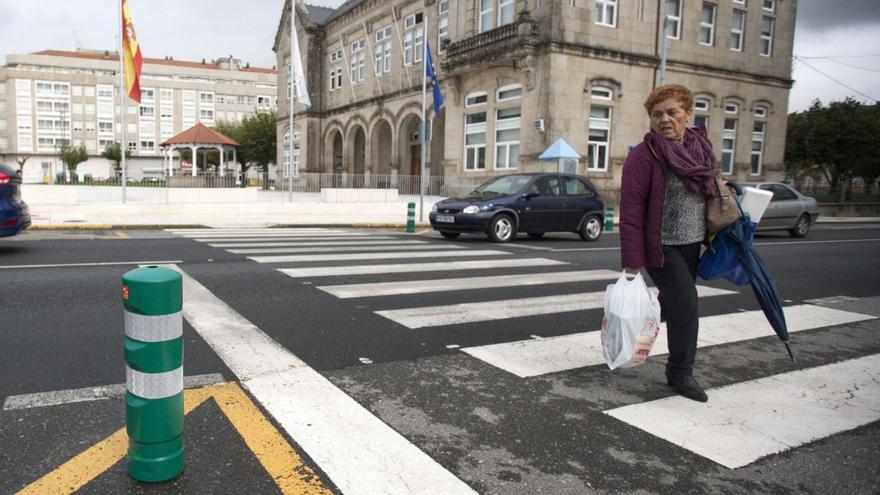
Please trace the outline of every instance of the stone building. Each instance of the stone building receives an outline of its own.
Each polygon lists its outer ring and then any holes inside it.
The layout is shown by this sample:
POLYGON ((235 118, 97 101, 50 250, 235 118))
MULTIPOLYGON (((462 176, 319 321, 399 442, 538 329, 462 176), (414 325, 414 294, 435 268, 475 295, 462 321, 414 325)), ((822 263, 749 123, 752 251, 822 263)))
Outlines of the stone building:
MULTIPOLYGON (((8 55, 6 65, 0 67, 0 159, 10 163, 26 159, 22 176, 27 183, 51 180, 64 169, 58 157, 57 145, 63 140, 84 145, 91 159, 77 167, 78 174, 104 178, 114 175, 111 165, 100 155, 108 143, 121 141, 120 101, 118 97, 118 56, 116 52, 78 50, 74 52, 48 50, 36 53, 8 55)), ((136 178, 151 174, 162 175, 163 158, 160 143, 200 122, 210 126, 222 120, 236 121, 261 110, 275 109, 277 94, 277 70, 251 67, 230 56, 210 62, 179 61, 172 58, 144 60, 141 82, 142 94, 141 104, 129 99, 126 112, 127 142, 132 156, 128 163, 129 176, 136 178)))
MULTIPOLYGON (((664 24, 668 43, 665 82, 685 84, 695 92, 695 123, 706 125, 723 172, 727 178, 777 180, 782 177, 796 0, 350 0, 335 10, 306 5, 297 0, 296 29, 313 107, 295 106, 295 162, 300 172, 400 175, 418 174, 418 131, 421 112, 421 46, 427 35, 446 100, 436 119, 428 101, 432 132, 428 155, 428 173, 447 182, 472 182, 505 173, 542 170, 539 154, 561 136, 586 158, 577 167, 614 201, 620 184, 621 168, 630 147, 639 143, 650 125, 642 102, 659 81, 664 24)), ((279 163, 284 159, 288 126, 287 70, 279 71, 279 163)), ((274 47, 280 67, 289 67, 289 0, 283 11, 274 47)))

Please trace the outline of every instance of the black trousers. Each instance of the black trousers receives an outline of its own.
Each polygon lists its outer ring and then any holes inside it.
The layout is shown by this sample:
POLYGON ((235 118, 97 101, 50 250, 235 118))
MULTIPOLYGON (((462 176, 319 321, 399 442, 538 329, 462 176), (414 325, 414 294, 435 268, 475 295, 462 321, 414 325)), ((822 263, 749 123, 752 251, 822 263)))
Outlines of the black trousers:
POLYGON ((646 270, 659 291, 659 299, 662 314, 666 321, 667 327, 669 353, 665 373, 670 377, 681 377, 691 375, 695 360, 699 327, 698 308, 698 299, 696 285, 697 267, 701 249, 701 242, 687 245, 671 246, 663 245, 664 267, 647 267, 646 270))

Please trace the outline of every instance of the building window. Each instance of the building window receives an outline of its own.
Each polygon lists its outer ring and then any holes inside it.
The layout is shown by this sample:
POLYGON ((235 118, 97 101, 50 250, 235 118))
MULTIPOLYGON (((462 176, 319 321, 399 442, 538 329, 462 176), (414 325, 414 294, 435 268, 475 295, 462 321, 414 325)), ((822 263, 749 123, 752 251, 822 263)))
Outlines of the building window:
POLYGON ((444 15, 438 19, 438 33, 437 48, 439 54, 445 52, 443 40, 448 39, 448 17, 444 15))
POLYGON ((710 103, 708 99, 702 98, 698 98, 694 100, 694 107, 695 111, 704 111, 708 112, 710 107, 710 103))
POLYGON ((495 125, 496 131, 496 142, 495 165, 496 169, 508 169, 517 168, 519 160, 521 113, 521 107, 513 107, 511 108, 500 109, 496 111, 496 121, 495 125))
POLYGON ((214 112, 213 110, 205 109, 201 109, 200 112, 200 119, 204 121, 210 121, 214 120, 214 112))
POLYGON ((518 84, 504 86, 498 89, 496 97, 496 101, 500 102, 518 99, 522 96, 522 86, 518 84))
POLYGON ((738 114, 739 110, 739 106, 737 103, 733 102, 729 102, 725 104, 725 113, 732 114, 738 114))
POLYGON ((481 105, 486 103, 488 99, 487 92, 476 92, 470 94, 466 96, 465 101, 465 107, 471 107, 481 105))
POLYGON ((733 173, 734 169, 734 160, 736 140, 737 120, 735 119, 725 119, 724 124, 724 128, 722 138, 722 150, 721 154, 722 170, 722 174, 728 175, 733 173))
POLYGON ((708 130, 709 126, 709 117, 705 115, 694 115, 694 127, 702 127, 708 130))
POLYGON ((734 51, 742 51, 743 47, 745 26, 745 11, 734 9, 731 24, 731 30, 730 49, 734 51))
POLYGON ((362 38, 353 43, 351 46, 350 74, 351 80, 354 83, 363 81, 365 77, 365 54, 364 52, 365 40, 362 38))
POLYGON ((763 0, 763 10, 771 12, 774 12, 775 8, 775 0, 763 0))
POLYGON ((405 65, 421 62, 423 57, 424 45, 424 37, 423 14, 420 12, 406 17, 404 23, 405 30, 404 35, 404 61, 405 65))
POLYGON ((709 3, 704 3, 702 8, 699 38, 699 43, 708 46, 713 46, 715 42, 715 37, 716 5, 709 3))
POLYGON ((611 27, 616 27, 616 22, 617 0, 596 0, 595 6, 596 10, 596 24, 611 27))
POLYGON ((773 37, 775 25, 774 19, 769 17, 763 17, 762 21, 760 37, 761 41, 761 48, 760 55, 765 56, 772 56, 773 41, 773 37))
POLYGON ((114 97, 113 86, 107 85, 97 85, 97 98, 111 99, 114 97))
POLYGON ((590 109, 589 134, 588 137, 588 155, 587 160, 588 170, 599 171, 606 171, 608 162, 608 148, 610 140, 611 119, 612 109, 608 107, 592 105, 590 109))
POLYGON ((150 118, 154 118, 155 116, 155 110, 153 106, 141 106, 140 109, 140 115, 141 117, 150 118))
POLYGON ((114 131, 114 123, 111 121, 98 121, 98 132, 104 134, 112 134, 114 131))
POLYGON ((214 99, 214 95, 213 93, 209 93, 201 92, 200 95, 200 104, 204 104, 213 105, 214 99))
POLYGON ((465 166, 465 170, 485 170, 486 154, 486 112, 480 112, 466 115, 465 136, 465 151, 466 155, 465 166))
POLYGON ((611 100, 613 96, 613 90, 609 88, 605 87, 597 86, 592 86, 590 93, 591 98, 595 99, 604 100, 611 100))
POLYGON ((754 110, 754 114, 755 118, 763 119, 767 117, 768 111, 767 107, 763 106, 756 106, 754 110))
POLYGON ((498 26, 506 25, 512 23, 514 19, 514 13, 515 9, 514 0, 498 0, 498 26))
POLYGON ((479 31, 483 32, 491 30, 494 26, 493 22, 494 18, 494 4, 496 0, 480 0, 480 18, 479 31))
POLYGON ((128 145, 129 152, 134 153, 137 151, 137 142, 135 141, 130 141, 129 140, 128 145))
POLYGON ((766 124, 764 121, 755 121, 753 129, 751 153, 751 175, 761 175, 762 171, 763 152, 766 124))
POLYGON ((141 154, 151 154, 154 152, 154 148, 155 146, 154 141, 142 141, 140 142, 141 154))
POLYGON ((342 48, 331 52, 330 59, 331 63, 330 78, 330 87, 331 91, 341 88, 342 84, 342 57, 343 59, 342 48))
POLYGON ((391 27, 389 26, 379 30, 375 34, 375 53, 374 70, 375 74, 387 73, 391 71, 391 58, 392 48, 391 27))
POLYGON ((682 0, 666 0, 666 37, 674 39, 680 39, 681 35, 682 0))

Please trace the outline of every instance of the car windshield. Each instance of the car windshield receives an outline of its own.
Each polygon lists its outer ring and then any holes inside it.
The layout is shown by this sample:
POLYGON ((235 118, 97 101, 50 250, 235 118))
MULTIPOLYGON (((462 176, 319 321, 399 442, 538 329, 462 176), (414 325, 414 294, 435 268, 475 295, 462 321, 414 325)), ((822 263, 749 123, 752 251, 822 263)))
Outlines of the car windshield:
POLYGON ((520 190, 531 180, 531 176, 527 175, 510 175, 496 178, 484 183, 473 191, 474 194, 493 195, 509 195, 514 194, 520 190))

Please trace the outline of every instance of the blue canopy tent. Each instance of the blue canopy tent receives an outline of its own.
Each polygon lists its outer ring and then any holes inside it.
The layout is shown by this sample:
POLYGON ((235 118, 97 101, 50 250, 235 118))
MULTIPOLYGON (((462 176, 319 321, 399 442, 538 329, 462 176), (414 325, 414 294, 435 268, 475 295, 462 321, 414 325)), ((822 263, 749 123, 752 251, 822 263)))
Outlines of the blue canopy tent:
MULTIPOLYGON (((543 162, 555 162, 557 168, 553 171, 576 174, 579 160, 582 158, 563 138, 559 138, 538 157, 543 162)), ((548 171, 546 166, 543 171, 548 171)))

